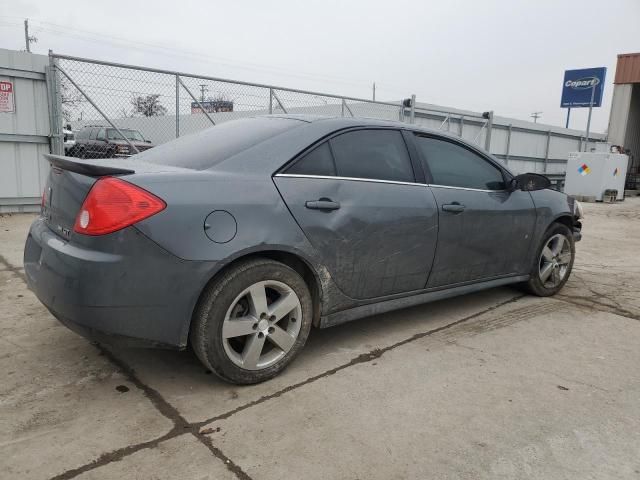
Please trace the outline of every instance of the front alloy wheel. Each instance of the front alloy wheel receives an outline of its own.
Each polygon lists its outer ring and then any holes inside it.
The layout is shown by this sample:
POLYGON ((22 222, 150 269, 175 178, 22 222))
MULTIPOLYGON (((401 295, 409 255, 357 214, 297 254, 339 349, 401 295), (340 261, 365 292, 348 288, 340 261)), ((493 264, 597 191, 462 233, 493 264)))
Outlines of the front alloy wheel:
POLYGON ((541 283, 546 288, 554 288, 559 286, 567 274, 572 257, 570 242, 563 234, 558 233, 550 237, 543 248, 539 260, 539 267, 538 272, 541 283))
POLYGON ((575 244, 571 230, 566 225, 559 223, 553 223, 544 235, 536 253, 529 279, 524 286, 530 293, 540 296, 551 296, 560 291, 567 281, 571 272, 575 255, 575 244))

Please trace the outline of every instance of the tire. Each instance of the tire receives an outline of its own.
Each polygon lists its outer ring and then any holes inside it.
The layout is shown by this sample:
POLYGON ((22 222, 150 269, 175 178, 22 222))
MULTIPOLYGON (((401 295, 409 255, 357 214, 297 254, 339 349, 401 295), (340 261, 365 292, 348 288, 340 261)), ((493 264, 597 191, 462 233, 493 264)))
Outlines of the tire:
POLYGON ((234 266, 207 286, 195 310, 190 333, 190 342, 197 356, 204 365, 222 379, 235 384, 254 384, 273 378, 285 368, 298 354, 306 342, 312 323, 312 298, 305 281, 295 270, 279 262, 262 258, 257 258, 244 261, 234 266))
POLYGON ((566 225, 555 223, 549 227, 536 251, 536 255, 534 259, 529 281, 524 284, 525 290, 534 295, 545 297, 554 295, 564 287, 570 276, 575 256, 575 244, 571 230, 566 225), (562 247, 558 248, 559 239, 563 239, 562 247), (549 248, 547 252, 544 247, 549 248))
POLYGON ((78 158, 83 159, 87 159, 86 153, 86 149, 82 148, 80 148, 78 154, 78 158))

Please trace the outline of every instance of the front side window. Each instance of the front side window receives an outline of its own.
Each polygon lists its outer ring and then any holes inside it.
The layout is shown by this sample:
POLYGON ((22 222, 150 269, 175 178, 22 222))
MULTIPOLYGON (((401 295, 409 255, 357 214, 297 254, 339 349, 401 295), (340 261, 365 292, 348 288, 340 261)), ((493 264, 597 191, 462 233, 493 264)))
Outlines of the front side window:
POLYGON ((99 140, 106 140, 105 135, 105 130, 106 129, 102 128, 98 130, 97 133, 96 139, 99 140))
POLYGON ((416 136, 416 145, 431 173, 433 184, 438 185, 487 190, 502 190, 506 188, 501 170, 479 155, 461 146, 451 142, 430 137, 416 136))
POLYGON ((89 139, 94 140, 96 139, 96 136, 98 129, 94 128, 92 130, 91 128, 89 139))
POLYGON ((330 140, 331 146, 334 156, 338 176, 345 177, 363 178, 393 181, 414 182, 415 178, 406 146, 400 132, 393 130, 359 130, 342 134, 330 140))
POLYGON ((309 175, 324 176, 335 176, 336 174, 334 163, 329 144, 325 142, 304 155, 285 171, 289 174, 309 175))

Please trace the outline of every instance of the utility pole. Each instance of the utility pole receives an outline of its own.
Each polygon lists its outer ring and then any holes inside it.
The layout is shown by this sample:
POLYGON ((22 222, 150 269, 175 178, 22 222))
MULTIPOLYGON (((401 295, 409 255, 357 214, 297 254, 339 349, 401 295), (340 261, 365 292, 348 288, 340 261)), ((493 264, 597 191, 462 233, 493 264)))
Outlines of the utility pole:
POLYGON ((200 101, 203 102, 205 101, 205 94, 207 90, 207 84, 200 84, 201 93, 201 97, 200 101))
POLYGON ((537 119, 541 117, 541 114, 544 112, 538 111, 537 112, 533 112, 530 116, 531 117, 534 119, 534 123, 537 123, 537 119))
POLYGON ((28 19, 24 19, 24 23, 25 43, 26 51, 30 53, 31 52, 30 48, 30 44, 32 43, 36 43, 38 39, 34 36, 30 36, 29 33, 28 19))
POLYGON ((376 99, 376 84, 377 83, 373 82, 373 99, 374 103, 376 99))
POLYGON ((596 86, 595 83, 592 87, 591 97, 589 107, 587 124, 586 129, 585 138, 584 151, 586 152, 588 147, 591 119, 593 106, 595 95, 595 90, 596 86))

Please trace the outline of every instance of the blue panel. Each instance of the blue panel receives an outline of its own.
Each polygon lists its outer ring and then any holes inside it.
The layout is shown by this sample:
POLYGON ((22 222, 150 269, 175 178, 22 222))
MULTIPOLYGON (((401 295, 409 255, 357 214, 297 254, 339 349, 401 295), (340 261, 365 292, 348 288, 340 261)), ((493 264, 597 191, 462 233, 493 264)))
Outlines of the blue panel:
POLYGON ((589 107, 593 92, 593 107, 600 107, 602 102, 603 90, 606 72, 606 67, 599 67, 597 68, 591 68, 565 71, 562 91, 561 104, 561 108, 572 108, 589 107))

